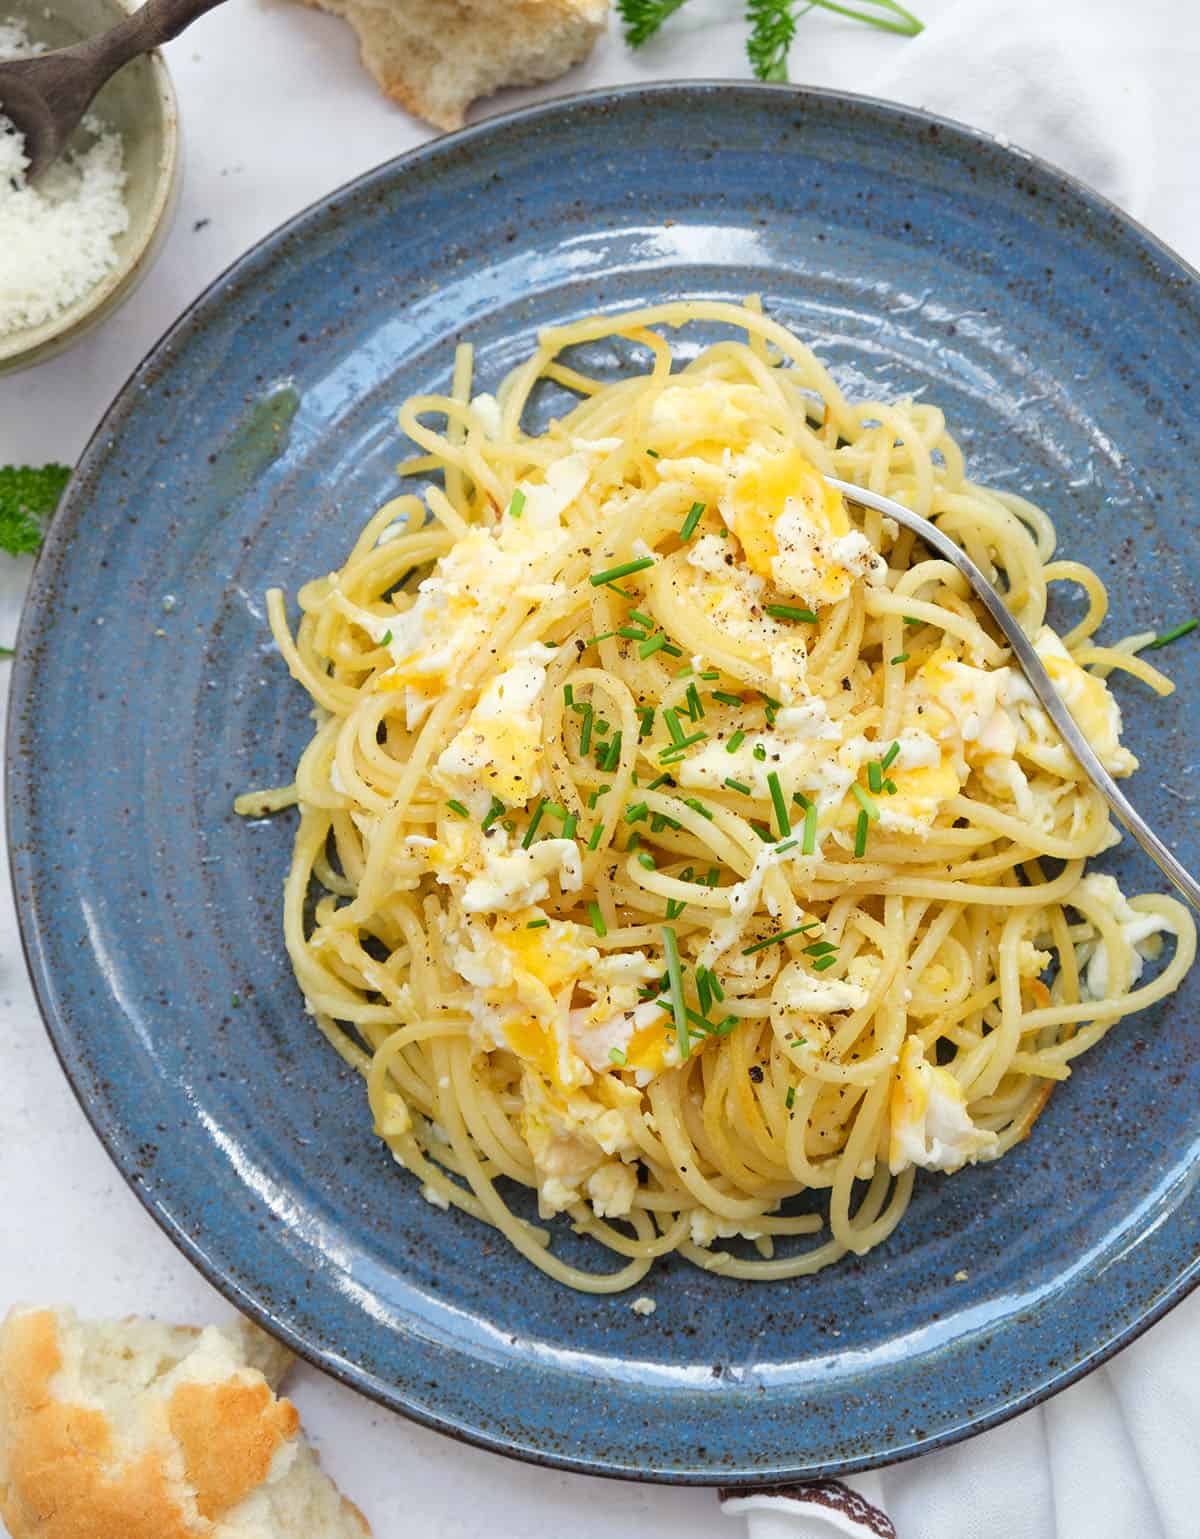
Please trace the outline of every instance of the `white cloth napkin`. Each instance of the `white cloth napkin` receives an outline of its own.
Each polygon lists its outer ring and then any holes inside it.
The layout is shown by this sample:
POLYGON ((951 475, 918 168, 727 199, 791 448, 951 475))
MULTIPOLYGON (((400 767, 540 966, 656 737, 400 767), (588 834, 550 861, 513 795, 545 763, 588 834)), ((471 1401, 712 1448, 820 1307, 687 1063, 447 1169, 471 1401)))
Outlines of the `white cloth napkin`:
MULTIPOLYGON (((837 1501, 826 1486, 723 1500, 727 1515, 745 1520, 749 1539, 880 1539, 894 1530, 899 1539, 1196 1539, 1200 1532, 1200 1296, 1189 1300, 1107 1367, 1037 1410, 965 1444, 843 1483, 859 1500, 837 1501)), ((917 40, 889 51, 885 65, 858 88, 967 122, 1063 167, 1124 208, 1194 263, 1200 263, 1200 109, 1195 92, 1200 64, 1200 6, 1146 0, 1135 8, 1116 0, 953 0, 917 40)))

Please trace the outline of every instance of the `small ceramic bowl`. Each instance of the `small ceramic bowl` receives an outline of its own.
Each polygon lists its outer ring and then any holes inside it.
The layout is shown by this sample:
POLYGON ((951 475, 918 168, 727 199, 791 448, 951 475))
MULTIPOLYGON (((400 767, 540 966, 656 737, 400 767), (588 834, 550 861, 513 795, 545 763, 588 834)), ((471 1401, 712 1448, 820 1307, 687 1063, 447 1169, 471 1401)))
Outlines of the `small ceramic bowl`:
MULTIPOLYGON (((114 75, 96 99, 93 111, 123 136, 126 179, 125 197, 130 216, 128 228, 116 241, 117 264, 76 302, 42 324, 0 336, 0 374, 41 362, 66 348, 118 308, 148 272, 168 232, 175 209, 179 168, 177 103, 167 68, 159 52, 138 58, 114 75)), ((0 0, 0 18, 24 22, 31 39, 52 48, 69 45, 113 26, 137 6, 137 0, 23 0, 0 0)))

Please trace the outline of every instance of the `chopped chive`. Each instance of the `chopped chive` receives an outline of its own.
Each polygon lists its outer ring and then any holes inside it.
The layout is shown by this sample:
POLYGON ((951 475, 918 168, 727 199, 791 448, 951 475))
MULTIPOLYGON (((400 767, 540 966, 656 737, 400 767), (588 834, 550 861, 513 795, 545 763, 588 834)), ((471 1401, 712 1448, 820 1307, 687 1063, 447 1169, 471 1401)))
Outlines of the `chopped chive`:
POLYGON ((694 532, 701 517, 705 511, 706 505, 700 502, 694 502, 685 518, 680 530, 680 539, 685 542, 689 540, 694 532))
POLYGON ((887 771, 898 756, 900 752, 900 745, 898 741, 893 741, 886 753, 880 761, 880 767, 883 772, 887 771))
POLYGON ((1195 629, 1200 622, 1197 618, 1193 618, 1159 635, 1148 644, 1150 649, 1159 649, 1188 634, 1195 629))
POLYGON ((677 743, 669 745, 659 755, 659 762, 663 764, 674 764, 685 755, 687 749, 708 737, 707 731, 701 730, 682 739, 677 743))
POLYGON ((767 751, 765 745, 760 743, 755 745, 752 751, 753 757, 757 762, 765 762, 767 757, 767 751))
POLYGON ((639 730, 639 740, 649 736, 653 727, 655 712, 655 708, 651 706, 642 708, 639 712, 640 725, 639 730))
POLYGON ((806 812, 811 804, 808 798, 801 792, 797 790, 792 793, 792 800, 801 810, 806 812))
POLYGON ((505 817, 501 823, 501 827, 506 831, 510 833, 515 833, 516 829, 516 825, 515 820, 510 817, 505 817))
POLYGON ((793 1109, 795 1098, 795 1086, 789 1086, 785 1098, 785 1106, 788 1111, 793 1109))
POLYGON ((597 587, 607 584, 624 577, 644 570, 654 565, 654 557, 647 556, 612 567, 591 575, 589 579, 592 586, 597 587))
POLYGON ((610 729, 610 724, 604 719, 600 719, 595 723, 594 730, 596 735, 601 736, 606 735, 610 729))
POLYGON ((668 782, 672 779, 669 774, 664 772, 656 776, 646 787, 647 791, 656 789, 663 784, 668 782))
POLYGON ((642 642, 647 639, 647 634, 644 628, 629 625, 619 627, 616 633, 619 636, 626 639, 642 642))
POLYGON ((685 798, 684 804, 711 822, 714 816, 711 810, 696 798, 685 798))
POLYGON ((659 452, 651 448, 647 448, 645 452, 650 458, 658 459, 660 456, 659 452))
POLYGON ((694 683, 689 685, 686 694, 688 705, 689 714, 693 722, 701 719, 705 713, 699 693, 694 683))
POLYGON ((872 821, 878 820, 880 813, 877 805, 867 793, 856 782, 849 788, 862 809, 862 814, 872 821))
POLYGON ((624 1068, 627 1064, 627 1055, 626 1050, 614 1047, 609 1050, 609 1061, 618 1067, 624 1068))
POLYGON ((747 796, 752 796, 752 789, 746 784, 731 777, 726 777, 721 784, 726 787, 740 794, 747 796))
POLYGON ((631 825, 647 818, 649 811, 647 803, 643 801, 627 807, 623 819, 631 825))
POLYGON ((598 767, 603 771, 607 772, 616 768, 620 761, 622 744, 622 733, 619 729, 613 735, 607 744, 607 752, 602 763, 598 767))
POLYGON ((693 674, 694 670, 690 664, 677 669, 675 675, 676 679, 683 679, 693 674))
POLYGON ((745 731, 738 729, 731 737, 729 741, 726 745, 726 752, 730 754, 734 753, 746 736, 745 731))
POLYGON ((446 802, 447 808, 457 816, 464 819, 470 819, 470 813, 467 807, 460 801, 453 799, 446 802))
POLYGON ((720 881, 721 872, 719 867, 714 866, 709 869, 704 883, 710 887, 715 887, 719 885, 720 881))
POLYGON ((508 510, 509 515, 514 518, 519 518, 524 510, 526 499, 526 494, 519 488, 513 491, 508 510))
POLYGON ((868 765, 868 788, 872 793, 877 795, 881 793, 883 776, 879 761, 871 761, 868 765))
POLYGON ((836 963, 837 959, 836 955, 824 955, 813 962, 812 967, 814 972, 821 972, 832 966, 836 963))
POLYGON ((669 926, 664 926, 662 930, 675 1029, 681 1058, 686 1060, 689 1052, 689 1041, 679 953, 676 932, 669 926))
POLYGON ((683 655, 681 649, 669 642, 664 642, 663 649, 669 656, 675 657, 679 657, 683 655))
POLYGON ((615 631, 598 634, 583 643, 583 649, 585 650, 605 640, 610 639, 616 635, 615 631))
POLYGON ((706 1017, 711 1007, 712 999, 711 989, 708 982, 706 968, 698 966, 696 970, 696 984, 701 1013, 706 1017))
POLYGON ((837 945, 827 941, 818 941, 801 949, 803 955, 818 957, 828 955, 837 951, 837 945))
POLYGON ((902 664, 910 660, 910 653, 903 652, 891 658, 890 665, 897 665, 902 664))
POLYGON ((789 851, 798 846, 799 842, 797 839, 793 838, 777 845, 777 853, 781 854, 789 851))
POLYGON ((907 615, 903 617, 903 624, 915 627, 923 625, 925 622, 920 618, 907 615))
POLYGON ((668 899, 666 905, 666 917, 670 920, 674 920, 681 916, 688 905, 686 900, 676 900, 668 899))
POLYGON ((378 644, 385 647, 390 644, 392 637, 392 630, 389 628, 380 639, 378 644))
POLYGON ((712 698, 717 701, 726 704, 739 708, 745 705, 743 698, 730 692, 720 691, 712 691, 712 698))
POLYGON ((644 660, 667 646, 667 637, 661 632, 656 635, 642 641, 639 647, 639 657, 644 660))
POLYGON ((777 773, 773 771, 767 775, 767 781, 774 807, 777 825, 780 836, 786 838, 791 832, 791 825, 787 809, 787 805, 777 773))
POLYGON ((802 854, 806 856, 815 854, 817 827, 817 805, 811 801, 805 810, 805 814, 802 841, 802 854))
POLYGON ((529 826, 522 840, 522 847, 526 849, 530 848, 533 842, 535 834, 540 823, 546 806, 546 798, 541 798, 534 810, 529 826))
POLYGON ((632 853, 637 850, 640 844, 640 832, 636 831, 628 837, 625 847, 626 853, 632 853))
POLYGON ((772 945, 783 942, 810 929, 814 928, 819 921, 814 920, 802 925, 791 928, 756 942, 747 948, 743 948, 742 955, 751 955, 772 945))
POLYGON ((764 843, 771 844, 776 842, 776 837, 767 825, 751 820, 750 827, 764 843))
POLYGON ((564 704, 567 708, 571 708, 574 704, 573 686, 568 683, 563 686, 563 696, 564 704))
POLYGON ((858 815, 855 839, 854 852, 855 858, 861 858, 865 851, 870 820, 866 811, 862 810, 858 815))
POLYGON ((883 786, 884 791, 890 795, 896 795, 898 788, 893 779, 889 778, 884 781, 883 786))
POLYGON ((598 847, 603 834, 604 824, 600 823, 595 826, 589 839, 588 846, 589 851, 595 851, 598 847))
POLYGON ((589 752, 592 734, 594 710, 590 703, 584 703, 581 709, 582 717, 579 748, 581 755, 585 755, 589 752))
POLYGON ((813 623, 817 621, 817 614, 810 609, 802 607, 777 604, 769 604, 764 606, 765 613, 774 618, 813 623))
POLYGON ((545 811, 550 815, 560 821, 564 821, 567 815, 565 807, 555 802, 549 801, 546 804, 545 811))
POLYGON ((702 680, 708 681, 719 680, 720 676, 720 670, 704 670, 699 675, 702 680))
POLYGON ((638 863, 648 870, 652 870, 656 869, 656 861, 653 855, 646 851, 638 853, 637 858, 638 863))
POLYGON ((637 593, 621 587, 615 583, 607 583, 605 586, 620 597, 629 600, 633 600, 639 597, 637 593))
POLYGON ((484 831, 488 830, 497 819, 502 816, 505 810, 505 804, 493 795, 491 805, 481 824, 484 831))
POLYGON ((673 746, 679 746, 684 740, 684 732, 678 718, 678 714, 675 708, 664 708, 663 713, 664 722, 672 739, 673 746))
POLYGON ((563 837, 567 839, 572 839, 575 837, 578 824, 578 815, 572 811, 566 816, 563 826, 563 837))
POLYGON ((652 617, 646 615, 640 611, 632 608, 629 612, 628 618, 638 624, 648 629, 653 627, 654 621, 652 617))
POLYGON ((715 973, 710 969, 706 969, 706 974, 714 999, 718 1002, 723 1002, 725 995, 724 989, 715 973))
POLYGON ((549 926, 549 920, 544 918, 529 922, 525 925, 527 929, 537 929, 549 926))
POLYGON ((597 901, 590 901, 587 906, 590 921, 593 929, 598 937, 603 938, 607 935, 607 927, 597 901))

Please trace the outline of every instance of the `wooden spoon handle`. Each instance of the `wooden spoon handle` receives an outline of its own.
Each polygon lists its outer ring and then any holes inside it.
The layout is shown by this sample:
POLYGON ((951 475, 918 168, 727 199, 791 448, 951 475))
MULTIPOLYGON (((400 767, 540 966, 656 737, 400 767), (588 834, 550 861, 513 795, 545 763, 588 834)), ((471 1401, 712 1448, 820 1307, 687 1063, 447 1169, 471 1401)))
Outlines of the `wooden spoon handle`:
POLYGON ((86 50, 94 66, 104 68, 106 78, 132 59, 174 38, 200 16, 220 4, 223 0, 147 0, 143 6, 116 26, 78 46, 81 53, 86 50))

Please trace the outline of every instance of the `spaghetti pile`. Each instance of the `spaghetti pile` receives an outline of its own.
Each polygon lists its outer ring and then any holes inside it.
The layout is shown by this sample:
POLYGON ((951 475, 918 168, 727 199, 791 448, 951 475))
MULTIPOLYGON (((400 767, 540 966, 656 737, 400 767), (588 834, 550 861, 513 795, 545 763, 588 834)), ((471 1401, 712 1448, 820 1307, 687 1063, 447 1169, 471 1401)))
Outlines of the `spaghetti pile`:
POLYGON ((918 1167, 946 1171, 999 1156, 1024 1136, 1073 1061, 1122 1017, 1170 994, 1193 960, 1196 934, 1187 910, 1166 896, 1126 897, 1085 863, 1116 842, 1104 804, 1064 747, 960 576, 889 521, 826 488, 824 472, 891 496, 936 522, 997 580, 1099 755, 1115 775, 1135 769, 1106 677, 1121 669, 1165 696, 1173 686, 1135 653, 1150 638, 1095 644, 1107 599, 1093 571, 1053 557, 1052 525, 1027 501, 970 483, 941 413, 928 403, 849 403, 810 350, 756 306, 691 301, 555 329, 492 396, 471 396, 471 351, 460 348, 452 394, 409 399, 399 422, 426 454, 401 470, 430 478, 422 496, 397 497, 368 521, 342 569, 303 587, 294 640, 278 590, 269 595, 270 625, 290 670, 316 703, 318 727, 288 788, 239 800, 250 815, 297 803, 301 814, 285 899, 285 936, 299 984, 324 1035, 364 1076, 377 1132, 433 1201, 484 1219, 559 1282, 598 1292, 630 1287, 666 1252, 736 1277, 775 1278, 807 1273, 880 1243, 902 1218, 918 1167), (509 1209, 504 1181, 536 1189, 542 1219, 561 1213, 616 1255, 614 1270, 592 1274, 555 1256, 551 1231, 509 1209), (608 337, 647 348, 648 370, 607 384, 564 362, 564 350, 608 337), (546 381, 575 393, 579 404, 537 437, 520 428, 530 393, 546 381), (679 369, 658 330, 695 322, 738 329, 679 369), (1088 613, 1062 638, 1044 623, 1052 582, 1081 586, 1088 613), (1150 982, 1139 980, 1167 934, 1175 943, 1150 982))

